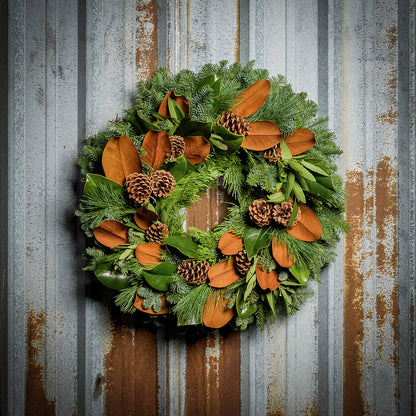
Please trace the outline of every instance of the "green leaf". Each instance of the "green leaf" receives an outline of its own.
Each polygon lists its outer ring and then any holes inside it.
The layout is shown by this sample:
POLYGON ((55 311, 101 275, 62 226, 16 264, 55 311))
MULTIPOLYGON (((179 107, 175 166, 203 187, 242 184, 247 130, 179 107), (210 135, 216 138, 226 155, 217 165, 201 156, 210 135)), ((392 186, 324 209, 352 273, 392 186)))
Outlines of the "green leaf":
POLYGON ((185 115, 182 109, 176 101, 169 97, 168 100, 168 106, 170 117, 173 120, 177 121, 178 123, 183 119, 185 118, 185 115))
POLYGON ((306 203, 306 198, 303 192, 303 191, 300 186, 297 182, 295 182, 293 188, 293 189, 295 196, 300 202, 305 203, 306 203))
POLYGON ((293 209, 290 216, 289 220, 287 224, 287 227, 290 227, 295 219, 297 215, 298 211, 298 204, 296 198, 293 203, 293 209))
POLYGON ((288 162, 291 168, 297 172, 307 180, 315 182, 315 178, 313 174, 300 164, 298 161, 294 160, 289 160, 289 162, 288 162))
POLYGON ((197 88, 198 90, 202 88, 207 86, 211 88, 215 96, 219 95, 221 86, 222 77, 217 75, 209 75, 204 78, 197 84, 197 88))
MULTIPOLYGON (((290 286, 304 286, 304 284, 299 283, 290 281, 288 280, 284 280, 286 281, 281 281, 282 286, 283 285, 290 286)), ((279 275, 279 281, 280 279, 280 273, 279 275)))
POLYGON ((195 170, 194 166, 182 155, 172 161, 167 161, 159 168, 170 172, 174 177, 177 184, 181 178, 182 179, 189 171, 195 170))
POLYGON ((316 181, 327 188, 332 190, 335 191, 335 188, 331 177, 320 176, 316 176, 316 181))
POLYGON ((220 136, 228 147, 229 151, 229 153, 232 153, 239 149, 244 139, 244 136, 240 135, 236 135, 230 132, 229 130, 222 126, 214 125, 212 129, 216 135, 220 136))
POLYGON ((276 314, 274 298, 274 294, 272 292, 268 292, 266 295, 267 300, 270 307, 274 315, 276 314))
POLYGON ((130 286, 129 282, 128 277, 120 273, 113 273, 112 268, 113 262, 98 262, 94 270, 94 273, 98 280, 103 284, 111 289, 117 290, 119 291, 126 288, 130 286))
POLYGON ((205 139, 209 139, 211 135, 212 127, 212 122, 206 122, 202 121, 192 120, 188 117, 184 117, 179 124, 179 125, 175 131, 175 134, 184 137, 197 136, 201 136, 205 138, 205 139))
POLYGON ((237 313, 240 318, 246 318, 251 315, 255 313, 257 311, 258 307, 257 303, 249 304, 244 301, 244 291, 241 287, 238 292, 236 303, 236 305, 237 313))
POLYGON ((312 163, 304 160, 300 162, 304 165, 304 166, 310 170, 315 172, 319 174, 324 176, 328 176, 328 173, 323 169, 318 166, 314 163, 312 163))
POLYGON ((281 155, 283 162, 292 158, 292 155, 289 148, 285 142, 282 138, 279 144, 282 150, 281 155))
POLYGON ((257 281, 257 278, 255 273, 257 262, 257 258, 256 260, 250 268, 246 276, 246 287, 243 298, 244 302, 245 302, 250 294, 253 290, 256 285, 257 281))
POLYGON ((306 264, 300 260, 298 259, 289 269, 293 275, 301 284, 305 284, 309 279, 310 272, 306 264))
POLYGON ((89 197, 94 197, 98 193, 111 191, 115 193, 120 195, 124 195, 124 187, 118 183, 111 180, 101 175, 88 173, 86 176, 86 181, 84 187, 84 196, 89 197))
POLYGON ((247 252, 249 258, 253 257, 259 249, 267 247, 270 245, 272 236, 271 229, 269 228, 260 228, 251 226, 247 226, 243 234, 244 246, 247 252))
POLYGON ((228 150, 228 146, 225 144, 223 142, 221 137, 217 135, 213 134, 212 134, 209 140, 209 142, 218 148, 225 151, 228 150))
POLYGON ((279 192, 272 194, 268 195, 268 202, 279 203, 285 202, 286 201, 286 197, 283 192, 279 192))
POLYGON ((285 289, 284 289, 281 284, 279 287, 279 290, 284 299, 284 300, 287 305, 292 305, 292 303, 293 303, 291 298, 287 293, 285 289))
POLYGON ((177 270, 177 266, 171 263, 164 262, 153 267, 152 269, 143 271, 143 276, 148 284, 158 291, 166 292, 169 288, 170 283, 173 281, 173 276, 177 270))
POLYGON ((183 254, 189 258, 198 258, 198 245, 193 241, 191 237, 185 236, 170 236, 163 240, 163 244, 168 245, 177 249, 183 254))
POLYGON ((148 131, 153 130, 160 131, 160 128, 157 127, 157 125, 150 122, 146 120, 139 115, 137 110, 136 110, 129 116, 127 120, 133 127, 133 128, 138 135, 147 133, 148 131))
POLYGON ((289 198, 290 196, 290 195, 293 189, 293 187, 295 180, 295 175, 293 172, 289 172, 287 180, 286 193, 289 198))
POLYGON ((163 120, 167 120, 167 118, 161 114, 157 112, 151 112, 150 114, 157 119, 163 120))
POLYGON ((332 190, 327 188, 326 186, 322 185, 318 182, 314 182, 306 181, 307 183, 308 189, 309 187, 308 192, 310 192, 314 194, 317 194, 325 198, 327 198, 333 194, 335 192, 332 190))

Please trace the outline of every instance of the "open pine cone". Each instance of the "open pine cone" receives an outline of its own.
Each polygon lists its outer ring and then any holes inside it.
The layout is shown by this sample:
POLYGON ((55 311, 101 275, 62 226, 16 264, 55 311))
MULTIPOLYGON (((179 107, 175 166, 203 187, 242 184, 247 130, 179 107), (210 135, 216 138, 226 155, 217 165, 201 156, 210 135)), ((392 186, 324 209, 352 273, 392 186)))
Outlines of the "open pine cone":
POLYGON ((200 285, 205 283, 207 279, 210 266, 208 261, 206 260, 199 262, 194 260, 192 261, 185 261, 179 264, 177 270, 178 274, 184 279, 190 283, 196 285, 200 285))
POLYGON ((139 204, 149 199, 152 191, 151 180, 147 175, 140 173, 133 173, 128 175, 125 181, 125 186, 127 190, 129 197, 139 204))
POLYGON ((176 135, 169 137, 171 148, 171 152, 167 155, 170 160, 174 160, 180 156, 184 154, 185 148, 185 142, 182 136, 176 135))
POLYGON ((234 268, 237 274, 241 277, 242 277, 246 276, 250 268, 253 264, 253 259, 248 258, 246 250, 243 250, 236 254, 234 258, 234 268))
POLYGON ((264 151, 263 154, 263 156, 268 162, 275 163, 279 160, 281 159, 281 149, 279 145, 280 144, 278 144, 273 147, 264 151))
POLYGON ((231 112, 223 112, 217 124, 227 128, 231 132, 237 135, 241 135, 245 136, 249 133, 250 129, 249 124, 245 118, 235 113, 231 112))
POLYGON ((164 170, 159 170, 152 172, 150 179, 151 181, 152 191, 153 195, 159 198, 164 198, 170 195, 174 188, 176 184, 174 177, 171 173, 164 170))
MULTIPOLYGON (((276 204, 273 208, 272 216, 275 223, 284 227, 287 227, 291 215, 293 210, 293 202, 284 202, 276 204)), ((300 221, 301 217, 301 212, 302 211, 298 210, 296 217, 291 226, 293 226, 300 221)))
POLYGON ((162 224, 159 220, 158 222, 153 224, 146 230, 145 237, 147 241, 151 242, 155 242, 161 244, 163 244, 164 239, 168 237, 169 233, 169 232, 168 228, 166 224, 162 224))
POLYGON ((272 205, 268 203, 265 199, 258 199, 253 201, 253 202, 249 207, 249 216, 252 222, 261 228, 270 224, 272 219, 271 215, 272 213, 272 205))

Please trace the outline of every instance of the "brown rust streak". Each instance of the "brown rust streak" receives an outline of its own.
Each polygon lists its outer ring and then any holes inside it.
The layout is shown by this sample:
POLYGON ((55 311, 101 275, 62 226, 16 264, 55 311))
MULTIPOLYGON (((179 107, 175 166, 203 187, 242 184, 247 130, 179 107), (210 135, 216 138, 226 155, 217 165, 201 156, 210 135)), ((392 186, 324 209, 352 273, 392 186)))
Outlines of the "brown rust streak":
POLYGON ((398 213, 396 183, 397 181, 397 173, 390 158, 386 156, 379 161, 377 166, 376 183, 375 191, 376 195, 376 214, 377 244, 376 251, 378 280, 384 282, 384 292, 378 293, 376 301, 378 336, 378 347, 381 348, 383 339, 392 342, 388 347, 390 360, 395 366, 396 372, 398 365, 398 350, 397 346, 398 338, 398 304, 397 277, 398 261, 397 240, 396 236, 397 232, 397 221, 398 213), (391 328, 393 335, 391 339, 386 339, 386 329, 391 328))
POLYGON ((240 0, 236 0, 237 14, 237 27, 236 38, 235 57, 235 61, 238 62, 240 61, 240 46, 241 26, 240 17, 241 19, 240 12, 240 0))
POLYGON ((158 65, 158 51, 157 44, 158 40, 157 35, 157 11, 157 0, 137 0, 136 5, 136 21, 137 25, 136 34, 136 41, 137 45, 136 52, 136 63, 137 79, 145 80, 150 78, 157 69, 158 65))
POLYGON ((25 398, 25 414, 31 416, 46 415, 44 416, 55 415, 55 401, 51 399, 47 398, 44 383, 44 369, 38 361, 38 357, 44 346, 45 311, 39 311, 29 310, 27 320, 27 364, 26 375, 25 398))
POLYGON ((344 291, 343 302, 344 306, 343 317, 343 340, 344 344, 343 367, 343 412, 345 416, 364 415, 364 404, 362 388, 363 362, 363 340, 364 330, 363 326, 364 314, 362 305, 363 301, 363 284, 364 276, 362 270, 362 256, 364 232, 363 228, 364 218, 364 194, 363 175, 361 171, 350 171, 347 175, 346 189, 348 193, 347 204, 347 219, 350 225, 350 231, 345 238, 344 259, 344 291))
POLYGON ((131 414, 138 415, 158 414, 157 388, 158 384, 157 375, 157 345, 156 334, 144 328, 132 329, 124 325, 113 323, 112 328, 112 338, 108 352, 105 356, 104 362, 105 368, 105 406, 107 415, 118 416, 131 414))

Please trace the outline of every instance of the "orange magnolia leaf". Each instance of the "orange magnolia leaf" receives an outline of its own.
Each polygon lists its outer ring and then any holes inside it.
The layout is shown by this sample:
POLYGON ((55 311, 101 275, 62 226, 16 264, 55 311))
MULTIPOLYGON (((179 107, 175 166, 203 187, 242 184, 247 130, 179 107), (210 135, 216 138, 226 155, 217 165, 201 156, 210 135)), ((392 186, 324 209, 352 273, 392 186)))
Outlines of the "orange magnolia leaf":
POLYGON ((278 281, 278 273, 274 270, 270 271, 270 272, 266 270, 262 270, 260 266, 258 265, 257 264, 256 271, 257 281, 261 289, 265 290, 269 289, 272 291, 278 288, 281 282, 278 281))
POLYGON ((185 143, 185 149, 184 156, 189 160, 191 164, 197 164, 203 161, 207 157, 210 152, 211 145, 203 137, 199 136, 189 136, 184 139, 185 143))
POLYGON ((242 143, 241 147, 251 150, 259 151, 268 149, 274 146, 280 142, 281 138, 281 130, 279 126, 269 121, 260 121, 258 122, 253 122, 249 123, 250 129, 249 133, 244 139, 242 143))
POLYGON ((137 246, 135 251, 135 255, 140 264, 146 267, 157 264, 162 263, 161 256, 162 252, 160 244, 153 242, 143 243, 137 246))
POLYGON ((99 226, 94 228, 93 232, 96 239, 102 244, 107 247, 112 248, 118 245, 128 244, 128 237, 127 239, 128 231, 128 227, 120 222, 113 220, 109 220, 102 222, 99 226))
POLYGON ((138 151, 129 137, 123 135, 119 137, 112 137, 106 145, 103 151, 102 158, 102 164, 106 177, 122 185, 124 184, 125 179, 129 174, 137 172, 141 173, 142 167, 138 151))
POLYGON ((142 143, 142 147, 147 153, 143 160, 145 162, 149 165, 156 170, 166 161, 167 155, 171 150, 171 146, 170 141, 166 132, 162 131, 149 131, 146 135, 142 143))
POLYGON ((202 319, 205 326, 212 328, 220 328, 227 324, 233 317, 234 314, 232 309, 227 308, 228 301, 223 299, 223 295, 224 291, 221 291, 221 295, 213 293, 209 296, 203 308, 202 315, 202 319))
POLYGON ((299 209, 301 212, 301 218, 299 222, 295 225, 287 230, 288 234, 295 238, 299 240, 304 241, 310 242, 319 239, 322 233, 322 228, 318 218, 314 212, 310 208, 303 204, 299 204, 299 209))
POLYGON ((135 214, 134 217, 136 224, 141 228, 145 230, 149 228, 153 221, 157 220, 159 218, 157 214, 153 211, 150 210, 145 207, 140 207, 135 214))
POLYGON ((166 296, 161 296, 162 306, 160 310, 161 311, 155 312, 152 308, 144 309, 143 306, 143 301, 145 300, 136 294, 135 302, 134 303, 134 307, 139 310, 146 313, 156 315, 165 314, 169 312, 168 308, 168 304, 166 298, 166 296))
POLYGON ((165 117, 169 117, 168 102, 168 98, 170 98, 174 100, 181 108, 184 112, 186 117, 187 116, 189 115, 189 103, 184 95, 179 96, 175 96, 174 91, 169 91, 165 96, 159 108, 159 114, 163 115, 165 117))
POLYGON ((223 288, 229 285, 239 279, 239 275, 235 272, 232 258, 228 259, 230 260, 225 260, 216 264, 209 269, 208 274, 209 280, 210 278, 209 286, 217 288, 223 288))
POLYGON ((287 268, 291 267, 296 261, 296 257, 289 254, 288 249, 286 243, 280 240, 274 235, 272 242, 272 254, 274 258, 281 267, 287 268))
POLYGON ((232 111, 243 117, 247 117, 253 114, 262 106, 270 92, 270 81, 263 79, 261 79, 249 87, 239 95, 236 98, 239 104, 232 111))
POLYGON ((297 155, 305 152, 310 149, 314 146, 316 142, 315 137, 313 132, 307 129, 299 128, 285 138, 285 142, 288 146, 290 150, 292 155, 297 155))
POLYGON ((233 233, 229 231, 228 231, 219 239, 218 246, 219 250, 225 255, 234 255, 243 250, 243 243, 242 239, 233 233))

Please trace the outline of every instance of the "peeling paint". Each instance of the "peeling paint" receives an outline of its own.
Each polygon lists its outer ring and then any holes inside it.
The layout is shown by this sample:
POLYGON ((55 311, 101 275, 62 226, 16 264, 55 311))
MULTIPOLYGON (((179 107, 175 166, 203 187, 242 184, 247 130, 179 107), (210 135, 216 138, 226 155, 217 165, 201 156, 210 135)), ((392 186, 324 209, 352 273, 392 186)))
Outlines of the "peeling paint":
POLYGON ((390 106, 389 110, 385 112, 381 113, 377 116, 377 120, 382 123, 391 125, 395 123, 396 121, 397 115, 397 111, 392 107, 394 106, 390 106))
POLYGON ((397 40, 396 28, 394 27, 390 27, 387 31, 388 45, 388 49, 393 49, 396 44, 397 40))
POLYGON ((47 397, 45 389, 45 379, 44 375, 45 371, 43 367, 39 362, 39 356, 44 348, 45 311, 39 311, 29 310, 27 320, 27 363, 26 378, 25 401, 25 414, 28 416, 51 415, 55 415, 55 401, 47 397))
POLYGON ((124 415, 157 414, 158 410, 157 389, 158 382, 157 375, 157 343, 156 334, 147 329, 141 328, 131 328, 118 322, 113 322, 111 331, 112 335, 109 350, 104 359, 105 376, 105 407, 107 415, 124 415))

